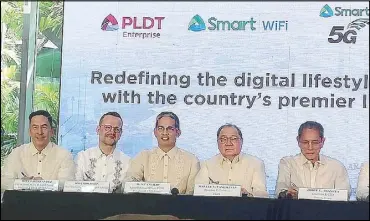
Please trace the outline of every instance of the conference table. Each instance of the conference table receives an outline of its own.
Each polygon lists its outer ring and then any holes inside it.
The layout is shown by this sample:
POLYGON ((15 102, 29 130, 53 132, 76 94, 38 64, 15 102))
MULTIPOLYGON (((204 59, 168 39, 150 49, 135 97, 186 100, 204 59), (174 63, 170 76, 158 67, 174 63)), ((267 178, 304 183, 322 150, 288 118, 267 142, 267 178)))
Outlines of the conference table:
POLYGON ((60 192, 42 192, 9 190, 4 193, 1 209, 1 219, 16 219, 41 220, 50 219, 54 220, 58 219, 79 219, 83 220, 90 219, 102 219, 113 215, 130 213, 131 214, 171 215, 184 219, 214 219, 261 220, 287 220, 308 219, 363 220, 369 220, 369 202, 352 201, 346 202, 311 200, 301 200, 258 198, 236 197, 211 197, 180 195, 138 194, 140 193, 124 194, 84 193, 60 192))

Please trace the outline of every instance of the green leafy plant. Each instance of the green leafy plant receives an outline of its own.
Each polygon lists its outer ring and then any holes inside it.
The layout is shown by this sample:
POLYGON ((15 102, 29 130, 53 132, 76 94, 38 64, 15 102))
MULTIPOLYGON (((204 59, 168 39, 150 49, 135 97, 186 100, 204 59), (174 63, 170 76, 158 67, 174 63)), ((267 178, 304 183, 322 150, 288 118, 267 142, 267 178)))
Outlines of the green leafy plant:
POLYGON ((59 107, 59 83, 44 83, 36 85, 34 96, 34 109, 37 110, 47 110, 51 115, 53 119, 53 126, 55 130, 54 136, 52 137, 52 141, 56 143, 57 137, 57 131, 59 107))
MULTIPOLYGON (((3 164, 3 160, 11 151, 15 147, 17 140, 18 124, 20 75, 23 23, 23 1, 18 2, 2 1, 1 4, 1 165, 3 164)), ((50 50, 43 50, 45 45, 50 42, 56 47, 52 49, 60 54, 62 42, 63 12, 63 1, 51 1, 49 2, 39 1, 39 19, 36 50, 37 55, 44 58, 37 61, 54 61, 52 69, 60 68, 60 60, 53 57, 45 60, 45 56, 55 56, 55 53, 50 53, 50 50)), ((59 82, 49 77, 36 77, 34 96, 34 110, 44 109, 50 112, 54 120, 53 124, 54 128, 58 128, 59 100, 59 82)), ((36 71, 36 76, 46 76, 59 77, 60 72, 46 73, 41 73, 41 71, 46 72, 51 68, 46 68, 40 63, 37 65, 43 67, 36 71)), ((56 142, 56 135, 51 139, 56 142)))
POLYGON ((1 165, 3 164, 3 160, 11 151, 15 147, 17 139, 18 122, 19 98, 19 83, 6 78, 4 73, 2 71, 1 76, 1 165))

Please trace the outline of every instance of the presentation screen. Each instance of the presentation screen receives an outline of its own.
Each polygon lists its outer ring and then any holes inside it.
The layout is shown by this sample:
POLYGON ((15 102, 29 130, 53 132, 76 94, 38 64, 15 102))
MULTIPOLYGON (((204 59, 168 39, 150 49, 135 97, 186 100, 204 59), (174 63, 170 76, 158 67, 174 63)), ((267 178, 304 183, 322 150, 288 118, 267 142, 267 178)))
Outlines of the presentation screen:
POLYGON ((299 126, 306 121, 316 121, 322 124, 325 130, 326 141, 321 153, 340 160, 347 168, 351 181, 351 187, 356 187, 360 164, 369 159, 369 2, 270 2, 65 2, 63 38, 60 113, 58 136, 59 144, 71 151, 75 155, 80 151, 98 145, 96 129, 100 116, 109 111, 117 111, 124 119, 123 135, 116 147, 131 157, 145 149, 150 149, 158 145, 153 133, 156 115, 163 111, 171 111, 179 116, 182 133, 177 142, 177 146, 193 153, 202 161, 210 158, 218 153, 216 132, 222 124, 231 123, 239 126, 243 134, 243 152, 253 155, 263 160, 266 168, 267 187, 270 194, 274 192, 280 159, 285 156, 298 154, 300 150, 296 140, 299 126))

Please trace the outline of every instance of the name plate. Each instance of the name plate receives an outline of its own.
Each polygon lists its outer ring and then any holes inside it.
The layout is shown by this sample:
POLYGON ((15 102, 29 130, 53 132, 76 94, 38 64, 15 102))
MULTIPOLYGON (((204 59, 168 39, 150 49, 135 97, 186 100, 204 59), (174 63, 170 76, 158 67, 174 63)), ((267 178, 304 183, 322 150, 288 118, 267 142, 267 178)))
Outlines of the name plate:
POLYGON ((166 195, 171 194, 171 190, 170 185, 169 183, 165 183, 139 182, 126 182, 124 188, 124 193, 143 193, 160 194, 164 194, 166 195))
POLYGON ((226 196, 237 197, 241 197, 241 186, 239 185, 228 185, 208 184, 196 184, 194 190, 194 196, 226 196))
POLYGON ((64 192, 88 192, 105 193, 109 193, 109 189, 110 185, 109 182, 103 181, 66 181, 64 185, 63 193, 64 192))
POLYGON ((38 191, 58 191, 59 183, 59 181, 57 180, 29 180, 19 179, 15 179, 13 189, 15 190, 19 190, 38 191))
POLYGON ((298 195, 298 199, 303 199, 320 200, 339 201, 348 201, 348 190, 331 189, 315 188, 299 188, 298 195))

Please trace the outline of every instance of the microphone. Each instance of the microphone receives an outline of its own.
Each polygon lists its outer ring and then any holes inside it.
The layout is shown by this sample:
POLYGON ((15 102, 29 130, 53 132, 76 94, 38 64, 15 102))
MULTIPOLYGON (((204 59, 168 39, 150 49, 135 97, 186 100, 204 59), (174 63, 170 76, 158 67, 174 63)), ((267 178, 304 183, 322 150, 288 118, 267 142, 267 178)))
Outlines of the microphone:
POLYGON ((278 199, 292 199, 293 197, 289 192, 288 194, 288 190, 284 190, 280 192, 278 196, 278 199))
POLYGON ((131 182, 140 182, 143 181, 133 176, 131 176, 130 179, 131 182))
POLYGON ((248 192, 246 193, 242 193, 242 197, 244 197, 248 198, 249 197, 253 197, 253 194, 252 194, 248 192))
POLYGON ((247 194, 242 194, 242 198, 246 198, 251 197, 247 194))
POLYGON ((178 195, 179 193, 179 192, 178 188, 172 188, 171 190, 171 194, 174 195, 178 195))
POLYGON ((112 191, 112 193, 118 193, 122 192, 122 183, 121 182, 115 186, 112 191))

